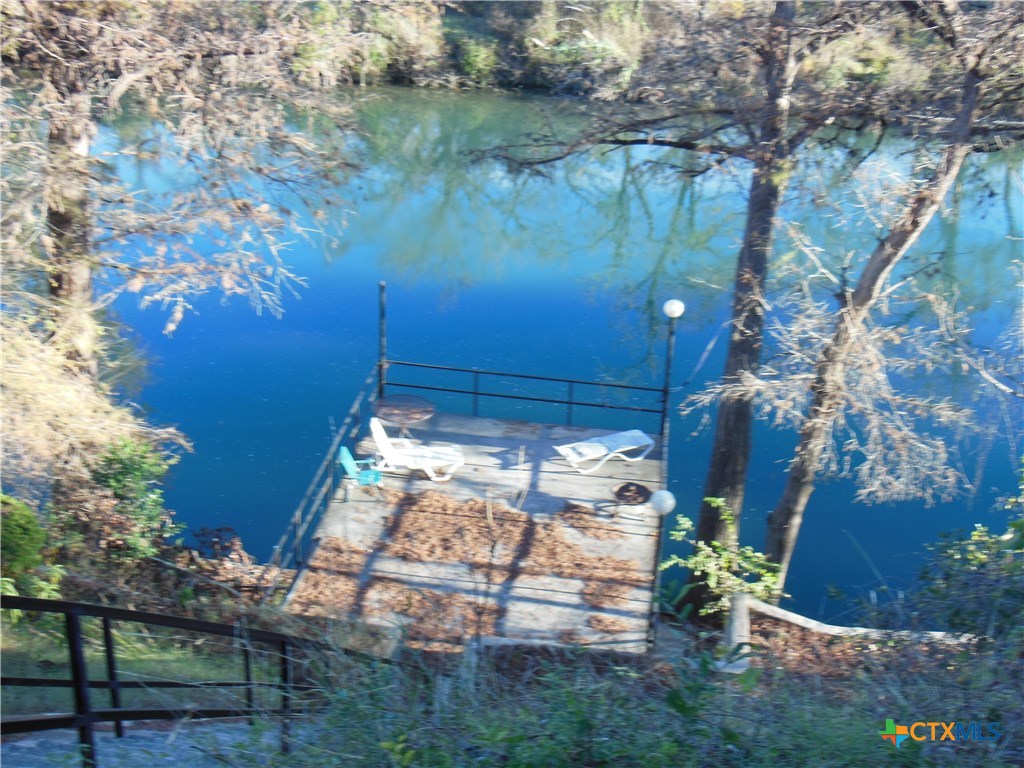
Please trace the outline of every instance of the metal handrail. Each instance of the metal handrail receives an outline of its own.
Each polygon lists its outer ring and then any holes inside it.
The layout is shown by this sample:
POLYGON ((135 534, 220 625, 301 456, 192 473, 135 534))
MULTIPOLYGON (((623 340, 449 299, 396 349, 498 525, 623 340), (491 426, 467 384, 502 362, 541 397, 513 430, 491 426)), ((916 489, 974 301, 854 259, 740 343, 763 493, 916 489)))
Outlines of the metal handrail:
POLYGON ((492 397, 567 406, 566 423, 572 425, 573 406, 609 409, 644 413, 663 414, 664 404, 660 403, 658 408, 581 400, 575 399, 574 392, 575 386, 585 386, 625 390, 641 393, 656 393, 661 397, 664 391, 660 388, 611 382, 590 381, 577 379, 518 373, 386 359, 377 366, 383 372, 392 366, 401 366, 438 371, 472 374, 472 389, 394 381, 389 380, 378 384, 378 392, 383 393, 385 386, 472 395, 473 399, 473 416, 478 414, 478 397, 492 397), (564 384, 568 386, 567 398, 533 396, 522 394, 482 391, 480 385, 480 376, 489 376, 564 384))
POLYGON ((483 369, 420 363, 388 359, 386 365, 394 365, 479 374, 514 378, 518 378, 565 383, 582 384, 591 386, 620 388, 661 393, 661 388, 610 382, 605 382, 528 374, 493 371, 483 369))
POLYGON ((98 768, 93 728, 97 722, 114 722, 117 737, 123 736, 123 721, 182 719, 182 708, 123 708, 120 704, 120 690, 146 688, 246 688, 246 705, 227 708, 194 708, 186 713, 192 718, 252 717, 266 711, 255 708, 252 692, 257 687, 276 689, 281 692, 280 706, 269 713, 282 717, 281 750, 287 754, 290 747, 287 718, 292 712, 291 702, 296 692, 315 690, 317 686, 294 682, 292 653, 297 649, 328 649, 328 645, 313 640, 266 630, 166 615, 64 601, 5 595, 0 597, 0 609, 64 615, 71 679, 1 676, 0 686, 71 688, 74 692, 75 712, 9 716, 0 719, 0 731, 3 735, 69 728, 78 729, 83 767, 98 768), (158 681, 149 682, 120 680, 117 673, 116 654, 111 627, 113 621, 159 626, 244 641, 241 650, 245 663, 245 681, 202 682, 158 681), (107 680, 91 680, 88 676, 81 625, 82 617, 100 618, 103 623, 103 641, 107 680), (253 679, 251 657, 253 642, 277 647, 282 661, 277 682, 258 682, 253 679), (92 689, 110 690, 111 708, 93 708, 89 694, 92 689))
POLYGON ((574 400, 499 393, 476 390, 470 390, 430 385, 415 384, 391 381, 387 386, 434 391, 448 392, 448 393, 521 400, 531 402, 540 402, 553 404, 615 409, 659 414, 663 411, 659 408, 646 408, 638 406, 631 406, 606 403, 597 403, 574 400))
MULTIPOLYGON (((304 560, 304 540, 308 532, 315 529, 315 523, 323 513, 337 489, 341 478, 336 471, 336 456, 341 445, 352 443, 362 426, 361 410, 364 404, 372 404, 376 399, 375 389, 377 372, 374 368, 367 377, 336 434, 325 456, 297 507, 285 532, 272 550, 269 565, 282 569, 301 566, 304 560)), ((275 576, 266 593, 267 598, 273 594, 280 580, 280 570, 275 576)))

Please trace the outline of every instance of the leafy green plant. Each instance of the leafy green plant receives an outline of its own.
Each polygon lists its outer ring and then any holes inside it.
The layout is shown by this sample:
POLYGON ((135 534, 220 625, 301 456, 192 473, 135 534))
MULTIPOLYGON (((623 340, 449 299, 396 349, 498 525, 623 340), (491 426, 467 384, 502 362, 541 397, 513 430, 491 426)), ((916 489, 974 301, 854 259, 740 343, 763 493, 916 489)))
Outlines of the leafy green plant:
POLYGON ((1001 535, 994 534, 985 526, 978 524, 966 539, 962 535, 948 535, 937 545, 931 548, 933 557, 920 576, 925 588, 916 600, 917 606, 926 620, 930 619, 949 629, 998 638, 1024 625, 1024 550, 1020 532, 1023 518, 1011 523, 1006 533, 1001 535))
MULTIPOLYGON (((696 575, 703 576, 708 589, 717 598, 701 609, 702 616, 728 610, 730 597, 738 593, 746 593, 760 599, 767 599, 777 596, 779 568, 762 553, 755 551, 752 547, 716 541, 706 542, 696 541, 689 536, 695 526, 691 520, 683 516, 678 516, 676 528, 669 533, 672 540, 686 542, 693 546, 693 552, 685 557, 675 554, 671 555, 659 565, 661 571, 676 565, 688 569, 696 575)), ((722 498, 709 498, 704 500, 717 509, 731 534, 729 539, 735 539, 735 519, 722 498)))
POLYGON ((106 532, 107 548, 116 555, 129 559, 138 559, 156 554, 161 541, 181 531, 182 527, 172 523, 171 515, 163 506, 163 492, 159 487, 159 483, 172 463, 151 446, 140 442, 124 440, 114 444, 92 472, 93 480, 99 485, 112 491, 115 502, 113 513, 110 517, 110 530, 106 532))
POLYGON ((393 741, 385 741, 381 743, 382 750, 391 757, 392 763, 399 768, 407 768, 413 765, 417 756, 417 750, 409 745, 407 736, 403 734, 393 741))
POLYGON ((615 98, 627 90, 631 76, 639 68, 644 44, 650 34, 640 3, 606 2, 595 6, 571 5, 561 8, 555 3, 544 3, 525 29, 523 37, 528 68, 540 83, 557 90, 591 94, 599 98, 615 98))
POLYGON ((945 535, 938 544, 929 547, 932 557, 921 573, 922 589, 914 601, 920 617, 926 622, 935 623, 947 629, 992 637, 1003 637, 1020 632, 1024 622, 1024 469, 1022 469, 1018 493, 1005 498, 999 506, 1014 514, 1003 534, 995 534, 986 526, 977 524, 966 538, 962 532, 945 535))
POLYGON ((40 524, 34 511, 23 502, 3 494, 0 498, 0 508, 2 508, 2 523, 0 523, 0 574, 9 579, 14 579, 42 564, 42 551, 46 538, 46 533, 40 524))
MULTIPOLYGON (((0 594, 10 596, 24 596, 56 600, 62 597, 60 590, 61 582, 67 572, 65 568, 59 565, 52 565, 40 569, 41 573, 34 572, 22 574, 18 580, 6 577, 0 577, 0 594)), ((24 616, 23 610, 15 609, 9 609, 4 614, 4 618, 14 627, 24 616)), ((53 615, 46 614, 36 620, 37 625, 41 627, 52 624, 53 615)))
POLYGON ((34 572, 23 576, 18 582, 25 595, 45 599, 58 599, 62 597, 60 590, 62 580, 67 574, 66 568, 58 564, 54 564, 39 568, 34 572))
MULTIPOLYGON (((0 577, 0 595, 9 596, 18 596, 19 593, 16 585, 14 579, 7 577, 0 577)), ((23 612, 18 609, 11 609, 6 612, 5 618, 9 621, 12 626, 18 623, 23 618, 23 612)))
POLYGON ((465 76, 475 83, 481 85, 488 85, 493 84, 498 63, 497 43, 476 39, 467 35, 462 35, 458 40, 458 60, 459 68, 465 76))

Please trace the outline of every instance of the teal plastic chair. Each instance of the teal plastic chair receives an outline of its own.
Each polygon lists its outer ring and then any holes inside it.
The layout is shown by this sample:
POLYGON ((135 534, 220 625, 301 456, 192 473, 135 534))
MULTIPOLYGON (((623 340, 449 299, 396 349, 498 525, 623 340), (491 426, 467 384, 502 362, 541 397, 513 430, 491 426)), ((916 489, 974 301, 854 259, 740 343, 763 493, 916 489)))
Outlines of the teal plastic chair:
POLYGON ((384 500, 380 487, 382 476, 381 471, 375 468, 373 459, 355 460, 348 447, 342 446, 339 449, 338 459, 346 475, 344 482, 349 485, 356 484, 363 486, 373 486, 380 501, 384 500), (367 465, 366 469, 361 469, 359 465, 367 465))

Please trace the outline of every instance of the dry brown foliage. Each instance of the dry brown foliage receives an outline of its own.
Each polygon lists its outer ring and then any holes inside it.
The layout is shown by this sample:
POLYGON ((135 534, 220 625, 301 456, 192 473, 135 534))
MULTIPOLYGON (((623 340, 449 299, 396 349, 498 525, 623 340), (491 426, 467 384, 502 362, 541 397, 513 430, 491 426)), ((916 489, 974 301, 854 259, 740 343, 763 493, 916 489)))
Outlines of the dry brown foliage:
POLYGON ((408 620, 406 642, 407 647, 440 650, 459 647, 470 637, 495 635, 495 624, 505 612, 498 606, 485 603, 457 593, 412 587, 397 581, 374 577, 367 592, 365 616, 380 618, 398 614, 408 620))
POLYGON ((494 505, 490 519, 487 514, 487 503, 479 499, 460 501, 433 490, 416 495, 403 494, 382 550, 385 554, 416 562, 435 562, 463 563, 477 569, 510 568, 517 557, 517 551, 530 520, 528 515, 501 505, 494 505))
POLYGON ((90 465, 102 455, 106 446, 121 439, 184 444, 175 430, 157 430, 148 426, 130 410, 115 403, 91 379, 68 366, 65 351, 60 345, 42 336, 26 314, 6 314, 0 324, 0 390, 4 404, 0 411, 0 430, 3 434, 2 459, 4 483, 8 490, 26 498, 36 498, 50 491, 49 483, 59 476, 69 482, 86 481, 90 465))
POLYGON ((587 623, 589 627, 597 631, 605 633, 612 634, 628 631, 634 627, 628 622, 619 618, 602 614, 596 614, 588 617, 587 623))
POLYGON ((626 537, 625 533, 602 522, 598 518, 598 513, 591 509, 577 504, 567 503, 565 507, 558 512, 558 519, 575 530, 588 537, 600 540, 621 539, 626 537))

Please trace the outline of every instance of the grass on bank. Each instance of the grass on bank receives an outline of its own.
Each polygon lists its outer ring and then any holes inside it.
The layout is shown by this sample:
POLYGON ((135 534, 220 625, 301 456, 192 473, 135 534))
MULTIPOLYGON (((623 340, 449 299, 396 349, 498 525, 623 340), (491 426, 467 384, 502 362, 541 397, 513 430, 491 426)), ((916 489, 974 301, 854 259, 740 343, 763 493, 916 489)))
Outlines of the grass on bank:
MULTIPOLYGON (((219 754, 228 764, 306 768, 332 766, 481 766, 538 767, 615 766, 755 768, 773 766, 1012 766, 1024 763, 1022 644, 1019 634, 966 649, 935 653, 908 642, 860 644, 857 660, 834 675, 821 671, 804 672, 785 663, 786 648, 754 647, 754 668, 739 676, 717 672, 707 636, 680 630, 670 656, 612 657, 582 651, 502 650, 452 656, 410 655, 400 665, 324 651, 306 667, 319 689, 320 709, 296 721, 289 754, 266 747, 278 724, 269 715, 252 733, 253 742, 219 754), (905 726, 915 721, 972 722, 1000 724, 1001 738, 994 741, 906 741, 898 750, 879 737, 888 717, 905 726)), ((244 679, 240 654, 229 645, 214 645, 183 633, 117 628, 116 639, 121 679, 217 681, 244 679)), ((66 651, 59 628, 21 622, 3 632, 3 674, 67 678, 66 651)), ((194 706, 224 706, 241 701, 243 690, 124 691, 124 706, 176 706, 184 713, 194 706)), ((69 690, 5 689, 4 715, 70 709, 69 690)), ((90 676, 106 678, 97 620, 86 621, 90 676)), ((254 665, 257 680, 275 680, 280 659, 268 652, 254 665)), ((269 711, 279 702, 260 691, 256 701, 269 711)), ((93 689, 95 706, 107 706, 107 692, 93 689)))
POLYGON ((403 664, 376 663, 339 656, 324 661, 325 672, 319 677, 326 708, 296 723, 288 755, 253 746, 220 755, 232 764, 306 768, 330 766, 494 766, 551 768, 587 766, 701 768, 917 766, 1015 766, 1024 762, 1021 703, 1023 699, 1020 644, 1007 643, 937 654, 911 643, 882 644, 839 677, 788 670, 770 652, 754 649, 756 668, 739 676, 718 672, 704 637, 683 635, 681 652, 671 658, 628 658, 535 649, 494 651, 440 661, 428 656, 412 656, 403 664), (968 722, 999 723, 1002 737, 993 741, 907 741, 898 749, 880 737, 887 717, 907 726, 916 721, 968 722))
POLYGON ((754 670, 739 676, 718 673, 707 636, 681 632, 672 657, 631 657, 539 648, 490 650, 458 656, 406 655, 398 665, 332 651, 313 658, 308 670, 319 687, 319 708, 294 722, 289 754, 276 750, 278 721, 267 715, 253 731, 251 742, 210 748, 226 765, 304 768, 335 766, 421 766, 425 767, 496 766, 550 768, 584 766, 708 768, 914 766, 1016 767, 1024 760, 1021 703, 1024 697, 1020 667, 1021 645, 1012 641, 938 653, 908 642, 870 643, 847 638, 855 661, 833 674, 794 670, 773 650, 754 648, 754 670), (899 750, 880 736, 888 717, 905 726, 917 721, 968 722, 998 722, 1002 737, 991 741, 905 741, 899 750))

